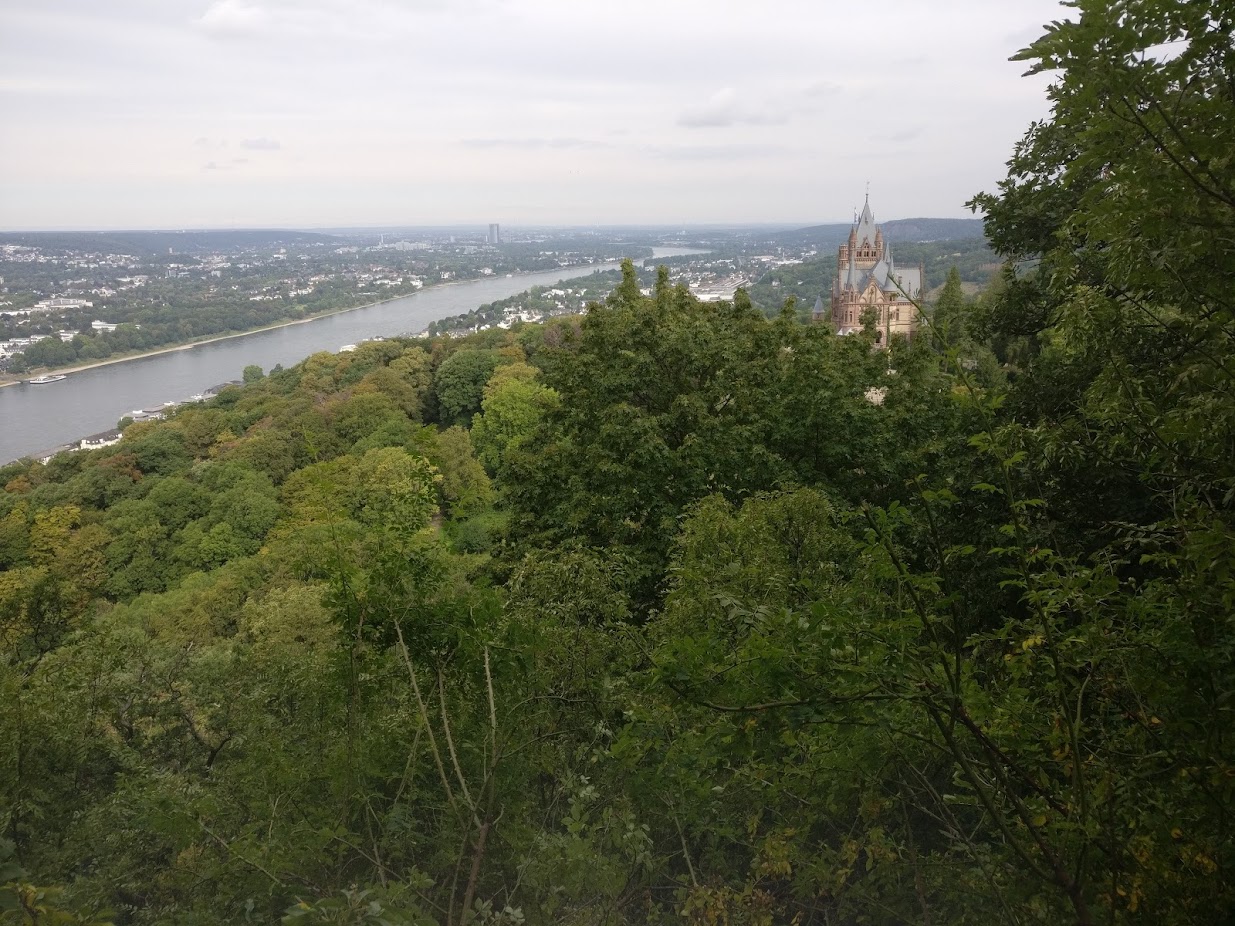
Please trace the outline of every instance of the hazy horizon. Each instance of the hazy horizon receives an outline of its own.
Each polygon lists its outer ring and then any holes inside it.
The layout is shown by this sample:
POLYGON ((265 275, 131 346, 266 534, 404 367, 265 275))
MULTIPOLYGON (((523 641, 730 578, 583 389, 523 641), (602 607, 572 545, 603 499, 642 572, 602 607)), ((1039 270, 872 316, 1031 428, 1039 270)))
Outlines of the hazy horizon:
MULTIPOLYGON (((0 234, 164 232, 286 231, 325 234, 335 232, 378 233, 396 231, 446 231, 485 234, 488 223, 466 222, 439 222, 441 223, 405 224, 281 225, 225 225, 203 226, 176 225, 154 226, 84 226, 0 227, 0 234)), ((838 219, 762 222, 694 222, 676 223, 654 222, 600 223, 499 223, 504 231, 515 230, 522 232, 543 230, 566 231, 601 230, 606 231, 654 231, 672 233, 672 230, 711 231, 746 229, 795 230, 821 226, 842 226, 852 224, 852 217, 838 219)), ((970 214, 963 216, 876 216, 880 223, 922 220, 981 220, 982 216, 970 214)))

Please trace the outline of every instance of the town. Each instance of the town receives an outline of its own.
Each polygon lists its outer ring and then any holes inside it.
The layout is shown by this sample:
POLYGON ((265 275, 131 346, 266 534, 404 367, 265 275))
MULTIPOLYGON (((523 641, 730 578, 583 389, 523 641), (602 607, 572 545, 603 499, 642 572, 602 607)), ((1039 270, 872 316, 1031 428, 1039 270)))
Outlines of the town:
MULTIPOLYGON (((739 289, 745 290, 755 305, 770 317, 779 313, 787 300, 793 300, 798 318, 804 322, 815 320, 816 313, 827 303, 838 265, 837 246, 845 242, 852 228, 847 222, 794 229, 757 228, 695 229, 640 237, 654 248, 654 259, 644 261, 638 271, 643 292, 650 295, 658 266, 666 266, 672 284, 685 286, 701 303, 731 300, 739 289)), ((971 294, 990 278, 997 266, 976 220, 915 219, 885 222, 890 237, 896 241, 898 263, 923 267, 925 293, 939 290, 950 268, 956 266, 967 291, 971 294)), ((538 287, 430 325, 427 333, 461 337, 477 332, 584 312, 588 304, 604 298, 621 277, 615 269, 553 287, 538 287)))
MULTIPOLYGON (((836 270, 835 248, 849 230, 847 223, 798 229, 770 227, 696 228, 504 229, 496 223, 487 228, 345 229, 332 232, 251 231, 0 234, 0 382, 34 371, 85 365, 229 333, 248 331, 413 294, 425 287, 482 278, 655 257, 655 264, 668 266, 673 284, 684 284, 702 303, 731 299, 739 288, 746 289, 756 305, 772 316, 792 296, 804 321, 825 293, 836 270)), ((994 264, 975 220, 902 220, 888 225, 898 244, 898 260, 924 263, 929 286, 939 286, 948 267, 959 264, 964 279, 977 285, 988 277, 994 264)), ((434 324, 428 333, 460 336, 474 331, 582 312, 588 303, 604 298, 619 277, 614 271, 559 286, 540 287, 434 324)), ((653 261, 642 270, 645 288, 652 286, 653 261)))
POLYGON ((504 238, 496 224, 483 234, 469 234, 454 228, 401 235, 375 231, 337 233, 258 231, 82 233, 25 233, 0 236, 0 375, 87 364, 223 334, 241 332, 412 294, 424 287, 491 276, 576 267, 651 251, 644 243, 591 235, 533 231, 504 238))

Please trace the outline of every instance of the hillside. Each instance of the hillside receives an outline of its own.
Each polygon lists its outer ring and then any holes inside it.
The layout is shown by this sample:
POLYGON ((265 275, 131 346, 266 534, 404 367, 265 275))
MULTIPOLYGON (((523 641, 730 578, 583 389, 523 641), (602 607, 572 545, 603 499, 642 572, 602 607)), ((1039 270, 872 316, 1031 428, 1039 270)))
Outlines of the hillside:
MULTIPOLYGON (((704 901, 737 915, 753 893, 771 921, 805 920, 821 892, 835 922, 853 921, 874 905, 910 912, 925 892, 940 914, 978 911, 995 923, 1009 892, 1067 922, 1070 892, 1023 869, 1022 855, 1090 851, 1074 820, 1085 813, 1104 851, 1151 859, 1188 888, 1142 888, 1146 905, 1210 910, 1234 903, 1229 884, 1140 841, 1139 827, 1188 827, 1187 852, 1216 852, 1225 838, 1209 792, 1179 789, 1176 763, 1219 777, 1233 757, 1186 732, 1189 722, 1220 723, 1235 637, 1205 621, 1210 646, 1165 631, 1182 607, 1204 614, 1233 588, 1204 564, 1235 549, 1235 531, 1208 509, 1173 512, 1180 472, 1158 473, 1150 443, 1132 471, 1111 471, 1106 455, 1140 433, 1136 416, 1057 418, 1040 397, 1078 409, 1110 398, 1102 379, 1069 366, 991 321, 1000 303, 968 306, 957 291, 941 294, 935 320, 951 344, 926 336, 874 352, 870 338, 763 316, 748 302, 701 304, 662 274, 648 297, 628 262, 620 286, 582 317, 453 340, 373 342, 341 355, 322 354, 156 423, 130 425, 117 446, 0 468, 0 740, 8 745, 0 783, 12 897, 38 894, 43 909, 97 922, 260 922, 451 924, 478 905, 519 911, 491 922, 649 922, 704 901), (1098 809, 1077 809, 1068 741, 1086 750, 1086 769, 1110 790, 1098 809), (1098 431, 1063 472, 1033 441, 1065 438, 1082 424, 1098 431), (1127 554, 1127 526, 1187 525, 1169 542, 1157 528, 1127 554), (1086 564, 1120 555, 1135 582, 1086 564), (1035 834, 1019 829, 1017 802, 1033 807, 1035 834), (1186 681, 1193 672, 1217 680, 1213 698, 1186 681), (978 845, 998 880, 971 864, 978 845), (1067 734, 1079 702, 1087 726, 1067 734), (1129 723, 1129 703, 1155 722, 1129 723)), ((1214 453, 1235 415, 1217 415, 1178 448, 1207 463, 1185 476, 1202 493, 1230 478, 1230 460, 1214 453)), ((1141 355, 1138 377, 1170 383, 1161 358, 1141 355)), ((1112 872, 1095 863, 1094 906, 1112 872)), ((1103 331, 1090 356, 1105 357, 1112 345, 1103 331)), ((1157 402, 1190 401, 1172 387, 1157 402)))
POLYGON ((977 196, 1003 273, 972 303, 951 271, 923 331, 878 349, 871 329, 840 336, 782 310, 769 319, 739 288, 731 301, 700 302, 663 267, 646 287, 628 260, 616 289, 581 316, 464 337, 366 342, 343 354, 320 353, 154 422, 131 424, 115 446, 0 469, 0 923, 137 926, 279 923, 289 926, 1189 926, 1235 923, 1235 233, 1235 57, 1229 6, 1163 0, 1144 4, 1086 2, 1022 55, 1031 69, 1052 69, 1051 118, 1033 125, 995 193, 977 196))
MULTIPOLYGON (((892 242, 929 242, 980 238, 984 236, 983 221, 978 219, 912 218, 887 220, 880 222, 886 234, 892 242)), ((852 226, 848 223, 832 223, 775 233, 770 238, 792 244, 814 244, 821 248, 834 249, 845 241, 852 226)))

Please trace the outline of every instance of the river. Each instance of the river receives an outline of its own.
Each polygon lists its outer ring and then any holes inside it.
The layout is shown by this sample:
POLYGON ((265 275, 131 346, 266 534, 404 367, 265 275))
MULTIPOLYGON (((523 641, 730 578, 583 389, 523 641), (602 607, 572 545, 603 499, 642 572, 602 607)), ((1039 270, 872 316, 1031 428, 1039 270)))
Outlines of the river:
MULTIPOLYGON (((412 295, 300 323, 74 372, 64 381, 41 385, 17 384, 0 389, 0 464, 44 451, 114 427, 119 419, 134 410, 184 400, 217 384, 239 378, 245 366, 255 364, 267 370, 277 364, 288 367, 319 351, 337 351, 339 347, 368 339, 421 331, 434 321, 464 313, 539 285, 547 285, 618 267, 615 263, 489 278, 433 287, 412 295)), ((653 259, 703 252, 685 248, 654 248, 653 259)))

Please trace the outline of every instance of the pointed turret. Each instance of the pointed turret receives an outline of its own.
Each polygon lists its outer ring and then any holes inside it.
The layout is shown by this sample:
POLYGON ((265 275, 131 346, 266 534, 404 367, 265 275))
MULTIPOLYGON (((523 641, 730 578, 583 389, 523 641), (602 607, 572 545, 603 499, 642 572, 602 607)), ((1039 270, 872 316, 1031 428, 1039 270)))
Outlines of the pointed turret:
POLYGON ((874 224, 872 212, 869 205, 869 193, 867 197, 851 238, 864 248, 873 247, 878 231, 874 224))

